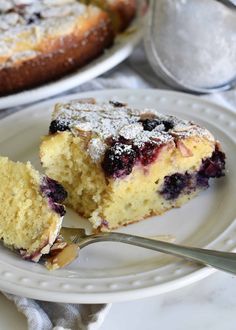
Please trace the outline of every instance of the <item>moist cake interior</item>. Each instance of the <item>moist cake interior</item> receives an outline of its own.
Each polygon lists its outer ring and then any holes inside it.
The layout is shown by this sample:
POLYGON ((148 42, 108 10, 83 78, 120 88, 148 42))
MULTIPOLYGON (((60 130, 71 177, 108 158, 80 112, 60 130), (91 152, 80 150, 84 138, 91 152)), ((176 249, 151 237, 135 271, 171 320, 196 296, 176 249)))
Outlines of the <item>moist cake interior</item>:
POLYGON ((0 212, 1 216, 0 221, 0 237, 3 241, 5 245, 19 251, 24 259, 29 259, 34 261, 38 261, 42 254, 47 254, 58 235, 65 211, 64 206, 60 204, 66 198, 66 193, 62 186, 53 180, 45 176, 41 175, 32 167, 30 163, 25 164, 18 162, 16 163, 11 161, 6 157, 0 157, 0 175, 1 179, 0 200, 0 212))

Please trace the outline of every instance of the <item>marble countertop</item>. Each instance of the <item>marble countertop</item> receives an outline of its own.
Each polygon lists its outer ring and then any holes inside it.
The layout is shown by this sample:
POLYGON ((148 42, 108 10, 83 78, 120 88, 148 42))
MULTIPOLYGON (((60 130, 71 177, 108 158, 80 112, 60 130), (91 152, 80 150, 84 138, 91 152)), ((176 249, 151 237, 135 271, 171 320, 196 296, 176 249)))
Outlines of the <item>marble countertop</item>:
MULTIPOLYGON (((100 330, 152 330, 156 329, 175 330, 235 330, 236 326, 235 314, 236 306, 236 277, 222 272, 217 272, 203 280, 191 285, 175 291, 145 299, 128 302, 113 304, 100 330)), ((0 294, 0 319, 1 321, 0 330, 7 330, 12 329, 23 330, 27 330, 27 323, 25 317, 16 311, 15 306, 0 294)))

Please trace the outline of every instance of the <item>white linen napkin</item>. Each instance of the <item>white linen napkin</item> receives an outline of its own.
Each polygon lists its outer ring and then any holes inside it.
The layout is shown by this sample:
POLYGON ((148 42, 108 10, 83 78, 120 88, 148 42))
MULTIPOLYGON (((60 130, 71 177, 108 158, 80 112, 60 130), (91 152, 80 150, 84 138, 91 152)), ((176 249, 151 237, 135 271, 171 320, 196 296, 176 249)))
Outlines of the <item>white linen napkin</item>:
MULTIPOLYGON (((106 315, 111 307, 111 304, 96 304, 96 305, 52 303, 52 302, 37 301, 4 293, 6 297, 15 303, 18 310, 24 314, 28 321, 28 326, 29 330, 60 330, 64 329, 79 330, 94 330, 99 329, 106 315)), ((128 60, 114 69, 100 77, 93 80, 63 94, 65 95, 82 91, 96 90, 100 90, 112 88, 161 88, 170 89, 156 77, 148 64, 142 49, 138 48, 135 52, 128 60)), ((227 92, 211 95, 203 96, 212 101, 217 102, 234 111, 236 110, 236 89, 227 92)), ((2 111, 0 118, 14 111, 19 111, 21 108, 2 111)))
POLYGON ((98 330, 111 306, 111 304, 72 304, 38 301, 5 293, 3 293, 5 297, 14 302, 19 312, 22 312, 26 316, 28 323, 28 329, 31 330, 98 330))

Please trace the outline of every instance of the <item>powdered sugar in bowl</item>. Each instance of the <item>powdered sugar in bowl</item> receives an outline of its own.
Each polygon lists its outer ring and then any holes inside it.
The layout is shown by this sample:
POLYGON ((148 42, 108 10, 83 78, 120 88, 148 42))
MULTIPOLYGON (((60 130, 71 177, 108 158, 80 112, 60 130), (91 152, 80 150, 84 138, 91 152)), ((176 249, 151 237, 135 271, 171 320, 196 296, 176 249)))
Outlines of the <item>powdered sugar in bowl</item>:
POLYGON ((232 6, 226 6, 223 2, 214 0, 153 0, 151 3, 145 39, 145 47, 148 58, 153 68, 157 75, 174 88, 201 93, 208 93, 231 88, 236 82, 236 7, 232 6))

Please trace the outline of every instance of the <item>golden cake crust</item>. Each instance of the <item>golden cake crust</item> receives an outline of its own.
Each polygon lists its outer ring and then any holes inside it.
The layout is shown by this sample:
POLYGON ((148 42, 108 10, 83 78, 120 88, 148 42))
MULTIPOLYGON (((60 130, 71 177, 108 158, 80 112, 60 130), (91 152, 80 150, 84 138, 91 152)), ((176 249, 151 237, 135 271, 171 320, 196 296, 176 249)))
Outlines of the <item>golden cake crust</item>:
POLYGON ((113 1, 108 1, 109 6, 111 11, 117 16, 118 20, 117 25, 117 29, 119 32, 123 31, 127 28, 134 17, 136 12, 136 0, 111 0, 113 1))
POLYGON ((99 7, 108 13, 112 21, 114 29, 117 32, 121 32, 127 28, 134 17, 136 12, 137 2, 136 0, 82 0, 82 2, 92 4, 99 7))

